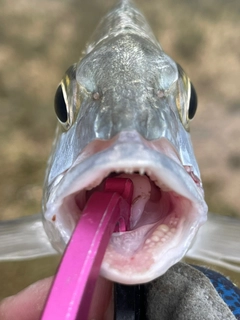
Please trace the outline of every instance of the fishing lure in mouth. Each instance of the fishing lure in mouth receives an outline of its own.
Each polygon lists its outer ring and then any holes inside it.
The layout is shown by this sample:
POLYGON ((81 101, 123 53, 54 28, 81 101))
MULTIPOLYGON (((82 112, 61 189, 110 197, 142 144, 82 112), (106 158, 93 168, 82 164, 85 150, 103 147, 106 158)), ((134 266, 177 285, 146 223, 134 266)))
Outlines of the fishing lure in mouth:
POLYGON ((197 97, 194 87, 182 68, 164 53, 143 16, 130 1, 121 1, 101 22, 80 61, 69 68, 58 86, 55 97, 55 112, 59 121, 46 175, 43 199, 43 221, 46 232, 54 248, 60 252, 64 251, 76 225, 91 194, 103 190, 106 179, 131 179, 133 186, 133 194, 128 230, 112 233, 101 267, 101 275, 113 281, 128 284, 144 283, 156 278, 164 273, 184 256, 199 228, 207 220, 207 210, 199 171, 192 147, 189 130, 189 124, 197 109, 197 97))

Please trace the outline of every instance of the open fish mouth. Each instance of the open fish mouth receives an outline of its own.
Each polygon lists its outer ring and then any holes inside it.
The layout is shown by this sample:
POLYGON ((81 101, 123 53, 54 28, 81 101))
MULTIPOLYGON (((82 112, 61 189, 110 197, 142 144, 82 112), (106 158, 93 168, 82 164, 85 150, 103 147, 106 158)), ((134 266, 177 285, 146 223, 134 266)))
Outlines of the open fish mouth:
POLYGON ((94 191, 102 189, 104 181, 107 177, 128 178, 132 180, 134 188, 129 225, 129 230, 125 232, 114 232, 107 248, 101 269, 101 274, 112 281, 131 284, 148 282, 164 273, 170 267, 177 262, 184 256, 200 226, 207 220, 207 207, 203 197, 203 191, 200 180, 191 170, 190 166, 183 167, 176 152, 172 146, 166 139, 162 139, 149 142, 135 132, 124 132, 107 141, 99 140, 93 141, 83 150, 74 164, 69 170, 53 181, 49 198, 44 209, 44 227, 55 249, 62 252, 70 238, 76 224, 89 197, 94 191))

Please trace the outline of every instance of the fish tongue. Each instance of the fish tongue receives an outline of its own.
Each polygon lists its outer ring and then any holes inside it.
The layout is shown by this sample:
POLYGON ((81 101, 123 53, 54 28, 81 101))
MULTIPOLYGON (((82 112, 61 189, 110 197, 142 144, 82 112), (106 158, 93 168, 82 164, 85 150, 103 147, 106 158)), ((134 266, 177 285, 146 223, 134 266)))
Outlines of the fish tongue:
POLYGON ((130 230, 134 229, 139 222, 143 215, 146 204, 150 201, 154 203, 159 201, 161 197, 161 193, 160 189, 156 186, 154 182, 149 179, 146 175, 132 174, 122 174, 115 178, 119 178, 130 179, 132 182, 134 187, 133 192, 133 197, 131 209, 130 224, 130 230))

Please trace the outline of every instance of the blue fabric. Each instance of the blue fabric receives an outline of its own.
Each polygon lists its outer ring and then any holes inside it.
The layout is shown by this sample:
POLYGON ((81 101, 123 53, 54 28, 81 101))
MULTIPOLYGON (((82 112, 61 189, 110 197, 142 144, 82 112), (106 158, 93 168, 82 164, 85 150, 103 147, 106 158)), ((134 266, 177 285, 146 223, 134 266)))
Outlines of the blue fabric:
POLYGON ((206 276, 207 276, 217 291, 220 296, 228 306, 236 318, 236 319, 240 320, 240 289, 224 276, 219 273, 214 271, 207 268, 194 265, 195 268, 202 272, 206 276))

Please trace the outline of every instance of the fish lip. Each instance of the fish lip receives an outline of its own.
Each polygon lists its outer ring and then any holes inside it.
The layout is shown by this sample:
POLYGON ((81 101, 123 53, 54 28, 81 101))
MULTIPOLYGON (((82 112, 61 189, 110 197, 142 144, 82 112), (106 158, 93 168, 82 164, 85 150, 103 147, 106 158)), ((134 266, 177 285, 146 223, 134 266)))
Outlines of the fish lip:
MULTIPOLYGON (((96 180, 96 176, 100 171, 103 172, 105 177, 111 172, 119 172, 136 171, 141 170, 146 173, 151 177, 152 172, 157 179, 161 180, 171 189, 173 189, 170 181, 178 179, 178 184, 174 184, 174 191, 191 201, 203 202, 203 190, 201 186, 197 185, 181 163, 174 160, 162 152, 157 151, 152 147, 151 142, 147 141, 135 132, 122 132, 114 138, 112 144, 107 149, 91 155, 79 163, 77 158, 74 165, 66 172, 54 187, 48 202, 52 203, 71 194, 79 189, 79 185, 74 189, 74 182, 81 180, 81 189, 88 187, 89 184, 96 180)), ((98 185, 104 179, 100 178, 99 183, 94 183, 93 187, 98 185)))
POLYGON ((101 272, 102 275, 111 280, 127 284, 142 283, 149 281, 164 273, 170 267, 177 262, 183 257, 190 245, 199 227, 206 221, 207 214, 207 207, 204 200, 202 191, 200 186, 195 183, 191 176, 180 163, 170 158, 166 154, 157 151, 152 148, 151 144, 134 132, 134 135, 120 135, 113 140, 112 144, 105 149, 84 159, 70 168, 55 187, 55 192, 51 191, 51 196, 46 205, 46 211, 44 215, 45 221, 44 223, 46 231, 50 238, 54 239, 51 235, 51 229, 49 232, 49 223, 52 228, 58 229, 58 242, 61 238, 61 245, 54 245, 59 251, 63 251, 72 233, 67 233, 63 224, 57 226, 56 221, 52 221, 51 216, 52 212, 56 212, 63 202, 63 199, 92 184, 92 188, 100 184, 102 180, 112 172, 126 172, 126 168, 130 171, 140 171, 145 172, 151 179, 151 175, 157 180, 161 181, 165 186, 184 198, 189 200, 194 206, 196 213, 192 213, 192 217, 188 223, 188 234, 184 240, 184 244, 180 250, 173 247, 174 257, 172 258, 167 257, 163 262, 160 270, 140 275, 132 276, 130 280, 128 275, 121 274, 121 276, 113 270, 109 273, 109 266, 103 261, 101 272), (135 139, 129 139, 130 136, 135 139))

